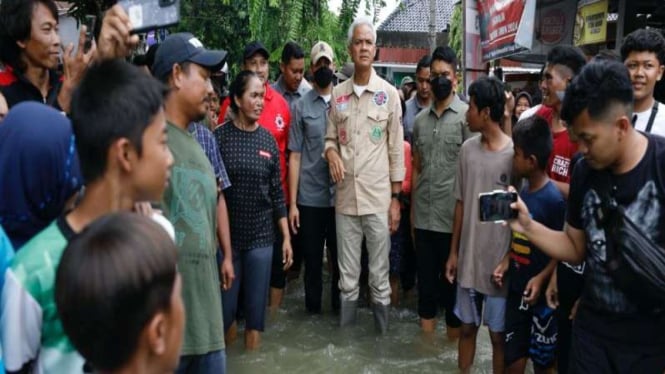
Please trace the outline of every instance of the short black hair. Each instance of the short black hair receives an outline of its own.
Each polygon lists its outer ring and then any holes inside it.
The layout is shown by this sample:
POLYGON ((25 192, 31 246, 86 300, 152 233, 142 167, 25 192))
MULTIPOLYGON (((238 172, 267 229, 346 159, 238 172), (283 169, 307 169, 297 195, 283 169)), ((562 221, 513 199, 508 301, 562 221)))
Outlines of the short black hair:
POLYGON ((622 61, 625 61, 631 52, 651 52, 655 53, 659 61, 660 65, 665 65, 665 39, 661 33, 652 29, 638 29, 627 35, 624 39, 621 48, 621 57, 622 61))
POLYGON ((38 4, 42 4, 46 7, 57 22, 59 21, 57 7, 54 1, 50 0, 2 0, 0 3, 0 60, 18 71, 24 71, 26 67, 21 59, 22 49, 15 43, 18 41, 25 41, 31 37, 31 23, 34 10, 38 4))
POLYGON ((614 50, 604 49, 605 50, 600 50, 593 58, 594 61, 605 60, 609 60, 618 62, 622 62, 622 61, 618 53, 614 50))
POLYGON ((127 364, 137 350, 141 332, 157 312, 170 310, 172 294, 176 279, 177 250, 173 241, 164 229, 150 218, 134 213, 125 212, 107 215, 93 222, 70 241, 62 256, 56 273, 55 298, 58 313, 64 330, 74 346, 95 370, 109 371, 118 369, 127 364))
POLYGON ((431 58, 431 62, 438 60, 444 61, 452 66, 454 74, 457 72, 457 62, 458 64, 456 53, 451 47, 447 46, 438 46, 434 51, 431 58))
POLYGON ((232 82, 229 88, 230 107, 233 113, 237 115, 239 108, 234 100, 237 96, 239 98, 243 96, 247 89, 248 83, 251 78, 254 77, 258 78, 257 74, 253 72, 248 70, 244 70, 239 73, 232 82))
POLYGON ((520 148, 526 157, 535 156, 537 161, 538 166, 541 170, 545 170, 553 147, 553 143, 552 134, 547 120, 538 115, 534 115, 522 120, 518 121, 512 129, 512 137, 514 146, 520 148))
POLYGON ((558 45, 548 52, 546 59, 547 64, 554 65, 562 65, 567 67, 572 71, 573 75, 577 75, 586 63, 585 55, 578 48, 567 45, 558 45))
POLYGON ((430 67, 432 59, 431 56, 427 55, 424 55, 418 62, 416 68, 416 74, 421 70, 430 67))
POLYGON ((127 137, 141 156, 143 133, 163 106, 164 99, 168 91, 164 85, 138 68, 120 59, 112 59, 93 64, 88 70, 72 96, 71 117, 83 177, 87 184, 93 182, 106 172, 108 149, 115 140, 127 137))
POLYGON ((470 85, 468 91, 469 98, 474 100, 478 111, 488 108, 490 109, 490 118, 496 122, 500 122, 504 112, 505 102, 504 83, 494 77, 485 77, 487 76, 479 78, 470 85))
POLYGON ((305 55, 303 50, 301 46, 291 40, 284 45, 281 56, 281 62, 284 64, 289 64, 292 59, 303 59, 305 55))
POLYGON ((578 76, 573 79, 566 89, 562 106, 561 117, 567 124, 572 124, 574 119, 586 109, 591 119, 602 120, 610 111, 614 104, 620 104, 627 108, 626 115, 632 116, 633 90, 628 70, 622 63, 612 61, 593 61, 585 66, 578 76))

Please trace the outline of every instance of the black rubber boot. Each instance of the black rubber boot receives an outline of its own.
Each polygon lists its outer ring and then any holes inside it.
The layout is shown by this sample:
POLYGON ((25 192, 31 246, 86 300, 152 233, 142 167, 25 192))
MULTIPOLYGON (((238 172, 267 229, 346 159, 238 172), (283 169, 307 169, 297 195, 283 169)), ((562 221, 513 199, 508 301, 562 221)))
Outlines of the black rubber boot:
POLYGON ((387 305, 377 304, 373 304, 372 307, 374 317, 375 327, 376 331, 381 334, 385 334, 388 330, 389 308, 387 305))
POLYGON ((344 326, 354 325, 356 321, 357 300, 341 300, 340 315, 340 327, 346 327, 344 326))

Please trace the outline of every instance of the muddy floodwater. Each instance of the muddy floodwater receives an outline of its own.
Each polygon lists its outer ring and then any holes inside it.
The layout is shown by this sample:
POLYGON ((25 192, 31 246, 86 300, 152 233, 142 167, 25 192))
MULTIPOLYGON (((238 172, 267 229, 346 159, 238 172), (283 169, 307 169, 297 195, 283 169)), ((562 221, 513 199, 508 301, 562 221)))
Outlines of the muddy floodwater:
MULTIPOLYGON (((389 332, 384 336, 378 336, 374 331, 373 318, 370 307, 359 307, 356 327, 340 329, 338 325, 338 316, 332 313, 328 294, 324 295, 323 314, 314 316, 306 314, 304 303, 304 287, 301 279, 288 282, 282 309, 267 318, 266 330, 262 336, 262 347, 256 352, 244 352, 242 338, 242 323, 239 327, 238 340, 227 349, 227 372, 232 374, 241 373, 361 373, 365 374, 382 373, 457 373, 457 343, 449 342, 445 336, 444 323, 440 321, 436 336, 423 335, 419 330, 415 296, 402 302, 402 307, 391 308, 389 332)), ((491 349, 487 329, 482 327, 479 334, 473 373, 491 373, 491 349)), ((324 277, 324 291, 329 283, 324 277)))

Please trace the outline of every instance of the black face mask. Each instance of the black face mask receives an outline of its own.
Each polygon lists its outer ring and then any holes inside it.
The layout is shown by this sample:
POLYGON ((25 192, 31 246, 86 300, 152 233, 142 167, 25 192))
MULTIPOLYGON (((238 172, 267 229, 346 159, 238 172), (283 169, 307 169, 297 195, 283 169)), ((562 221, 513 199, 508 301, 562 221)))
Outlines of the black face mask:
POLYGON ((334 72, 330 68, 326 66, 322 66, 314 72, 314 81, 319 88, 325 88, 330 85, 332 81, 334 76, 334 72))
POLYGON ((452 91, 452 81, 447 78, 443 76, 439 76, 430 80, 430 84, 432 88, 432 92, 433 92, 436 99, 440 101, 448 98, 452 91))

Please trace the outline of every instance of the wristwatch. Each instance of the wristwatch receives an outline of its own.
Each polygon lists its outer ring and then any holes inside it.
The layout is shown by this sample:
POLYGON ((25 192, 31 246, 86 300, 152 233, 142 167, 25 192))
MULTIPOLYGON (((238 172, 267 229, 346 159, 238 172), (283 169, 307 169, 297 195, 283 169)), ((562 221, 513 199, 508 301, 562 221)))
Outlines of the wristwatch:
POLYGON ((391 193, 391 199, 395 199, 399 201, 401 200, 401 193, 391 193))

